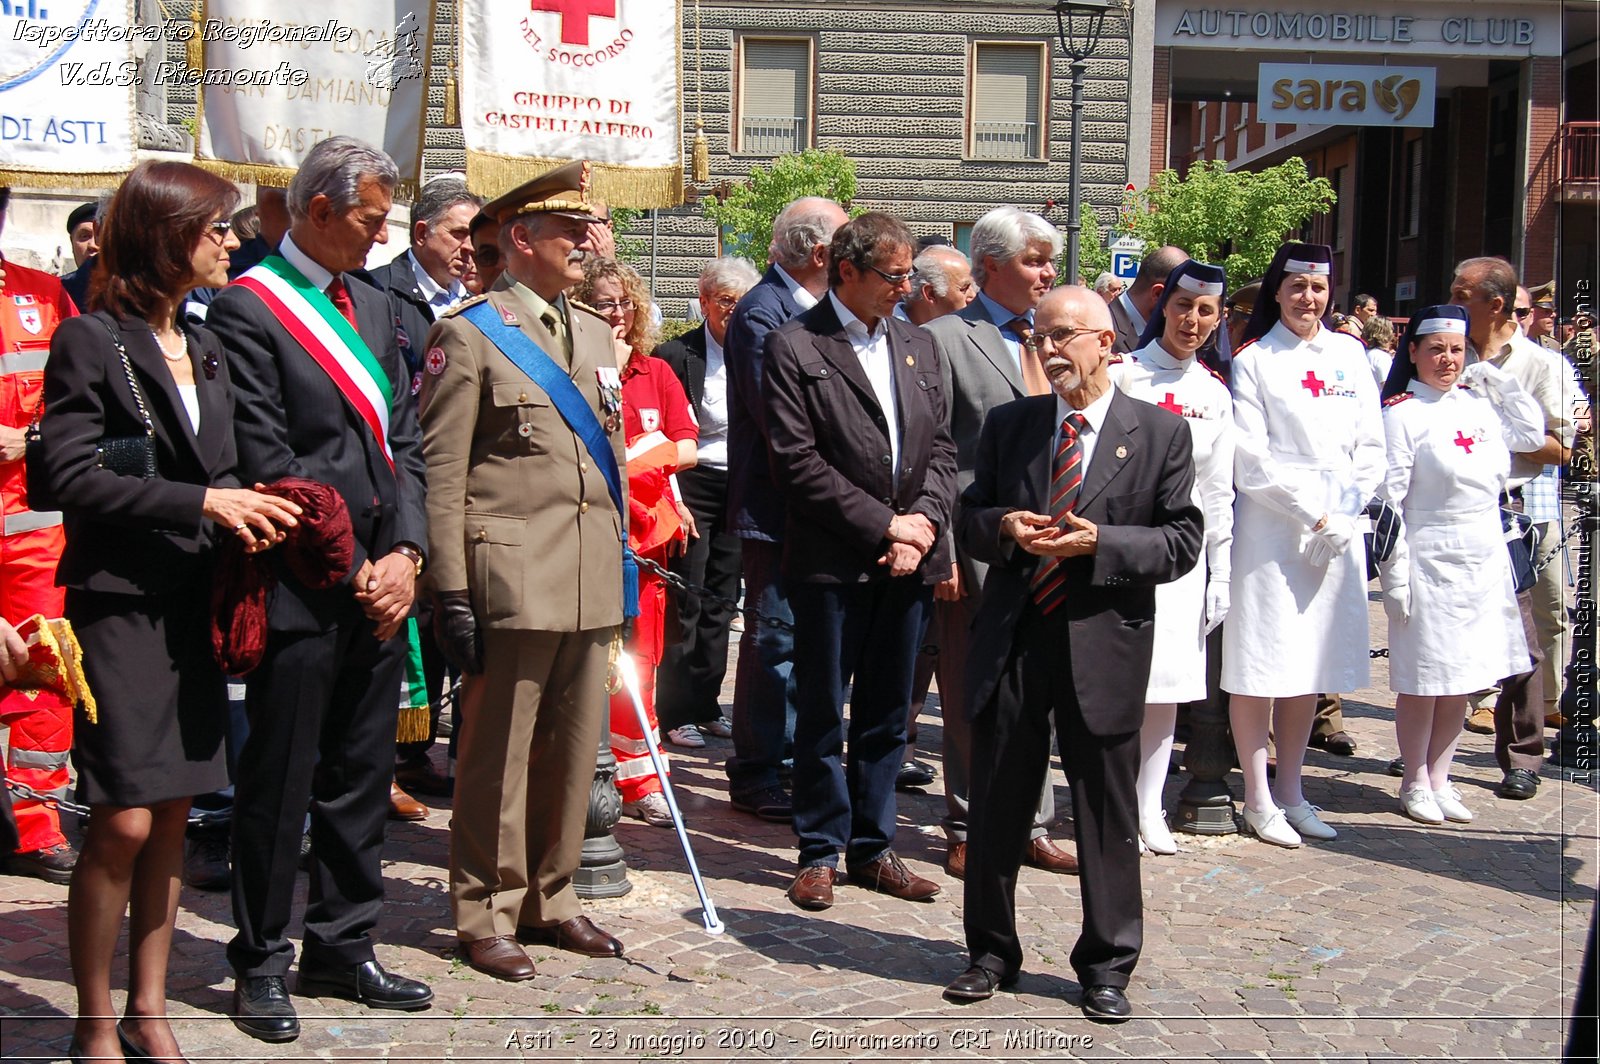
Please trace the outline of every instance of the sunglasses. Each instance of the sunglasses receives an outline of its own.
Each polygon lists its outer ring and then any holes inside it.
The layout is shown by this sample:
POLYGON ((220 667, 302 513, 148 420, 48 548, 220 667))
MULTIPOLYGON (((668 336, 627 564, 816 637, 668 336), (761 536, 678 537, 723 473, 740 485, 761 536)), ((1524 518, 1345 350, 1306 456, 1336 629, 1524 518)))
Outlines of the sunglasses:
POLYGON ((1515 317, 1519 319, 1524 318, 1531 314, 1533 308, 1529 307, 1517 307, 1513 309, 1515 317))

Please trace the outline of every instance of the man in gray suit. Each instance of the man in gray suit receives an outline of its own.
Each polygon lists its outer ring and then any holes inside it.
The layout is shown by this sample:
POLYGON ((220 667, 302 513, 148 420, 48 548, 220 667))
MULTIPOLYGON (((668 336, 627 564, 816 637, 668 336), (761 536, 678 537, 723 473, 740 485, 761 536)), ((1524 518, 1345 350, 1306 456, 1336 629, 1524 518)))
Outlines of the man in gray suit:
MULTIPOLYGON (((1037 359, 1023 356, 1022 341, 1031 334, 1034 308, 1050 289, 1056 276, 1053 263, 1062 246, 1061 234, 1043 218, 1006 205, 990 211, 974 225, 970 243, 972 270, 980 294, 958 313, 938 318, 924 325, 937 346, 950 418, 950 429, 957 451, 957 487, 962 490, 972 481, 980 430, 987 412, 998 405, 1051 390, 1037 359)), ((942 709, 947 812, 943 824, 949 841, 946 868, 952 876, 964 876, 972 738, 964 690, 969 633, 987 567, 957 549, 949 578, 937 585, 929 640, 939 648, 936 668, 942 709)), ((1046 779, 1035 814, 1025 863, 1054 872, 1077 873, 1077 858, 1057 846, 1046 834, 1055 814, 1052 784, 1046 779)))
POLYGON ((1168 245, 1146 255, 1141 262, 1133 284, 1108 303, 1115 330, 1113 352, 1121 354, 1136 350, 1148 318, 1159 302, 1168 273, 1190 257, 1184 249, 1168 245))

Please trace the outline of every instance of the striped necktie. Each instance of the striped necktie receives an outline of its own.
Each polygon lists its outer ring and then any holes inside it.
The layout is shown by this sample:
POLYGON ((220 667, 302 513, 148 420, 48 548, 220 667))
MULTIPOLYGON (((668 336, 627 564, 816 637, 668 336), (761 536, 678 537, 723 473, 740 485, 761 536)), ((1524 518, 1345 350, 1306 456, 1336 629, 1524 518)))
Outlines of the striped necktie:
MULTIPOLYGON (((1061 426, 1061 438, 1053 458, 1049 499, 1052 523, 1060 528, 1067 528, 1066 515, 1072 512, 1077 501, 1083 478, 1083 453, 1080 434, 1087 421, 1080 412, 1074 412, 1066 417, 1061 426)), ((1053 555, 1041 559, 1030 584, 1031 595, 1041 614, 1048 615, 1065 599, 1065 574, 1062 563, 1065 559, 1053 555)))

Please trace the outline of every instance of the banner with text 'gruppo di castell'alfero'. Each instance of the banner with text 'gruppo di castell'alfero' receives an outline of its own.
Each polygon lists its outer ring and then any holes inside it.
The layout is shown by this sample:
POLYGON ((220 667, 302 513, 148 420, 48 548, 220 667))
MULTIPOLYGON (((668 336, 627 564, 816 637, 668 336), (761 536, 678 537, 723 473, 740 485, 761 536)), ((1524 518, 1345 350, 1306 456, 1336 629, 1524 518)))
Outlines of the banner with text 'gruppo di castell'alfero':
POLYGON ((284 187, 315 143, 334 135, 348 135, 384 149, 398 165, 402 192, 412 192, 420 181, 428 56, 432 38, 432 4, 424 0, 341 0, 323 5, 266 0, 206 0, 196 8, 196 42, 189 55, 201 81, 197 163, 231 179, 284 187))
POLYGON ((574 158, 592 160, 594 194, 617 207, 668 207, 682 202, 683 178, 680 121, 680 3, 676 0, 460 0, 460 111, 470 186, 493 196, 544 170, 574 158))
POLYGON ((42 187, 93 187, 112 184, 133 167, 136 143, 134 49, 142 28, 134 26, 131 0, 11 0, 0 4, 0 184, 42 187))

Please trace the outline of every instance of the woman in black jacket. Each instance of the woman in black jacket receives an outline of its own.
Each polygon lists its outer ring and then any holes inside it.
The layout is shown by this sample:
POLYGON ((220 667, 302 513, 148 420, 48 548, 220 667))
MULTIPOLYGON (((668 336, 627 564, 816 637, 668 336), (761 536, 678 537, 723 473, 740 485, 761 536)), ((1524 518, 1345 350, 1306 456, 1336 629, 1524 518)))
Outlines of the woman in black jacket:
POLYGON ((68 938, 79 1011, 71 1059, 183 1059, 166 1017, 166 973, 178 897, 185 823, 191 796, 226 785, 223 743, 226 697, 224 679, 212 657, 209 630, 212 554, 218 536, 234 535, 251 551, 279 542, 298 508, 237 485, 229 377, 215 338, 184 323, 178 312, 191 288, 226 284, 229 251, 239 246, 228 224, 239 196, 231 184, 187 163, 155 162, 135 168, 110 202, 89 300, 94 312, 64 323, 54 335, 44 381, 44 473, 64 515, 66 542, 56 578, 66 591, 66 611, 83 647, 85 671, 99 708, 96 722, 77 712, 73 752, 80 798, 92 807, 85 842, 68 894, 68 938), (123 915, 130 907, 128 1000, 123 1021, 117 1024, 110 995, 111 965, 123 915))

